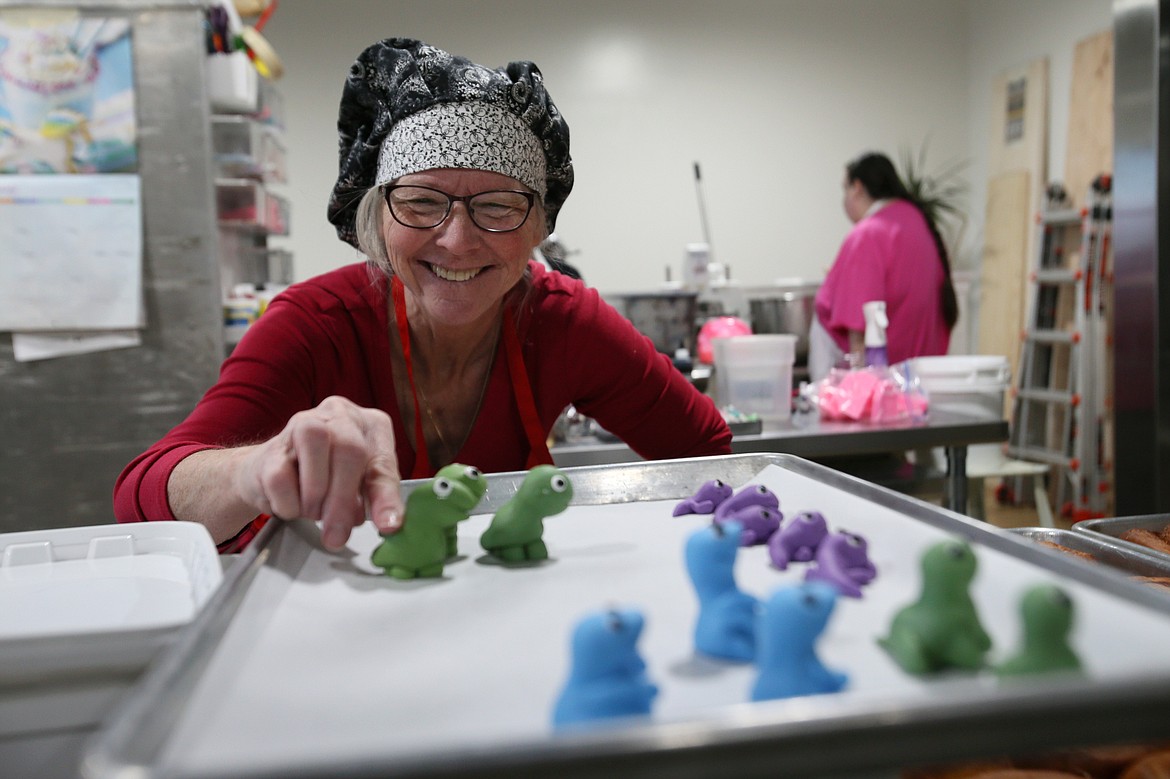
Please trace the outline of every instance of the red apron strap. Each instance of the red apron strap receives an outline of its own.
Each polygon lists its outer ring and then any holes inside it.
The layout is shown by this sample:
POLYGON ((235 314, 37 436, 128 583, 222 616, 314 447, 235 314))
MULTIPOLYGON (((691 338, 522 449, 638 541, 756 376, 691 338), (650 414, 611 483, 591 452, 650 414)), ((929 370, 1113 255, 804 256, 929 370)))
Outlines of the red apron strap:
POLYGON ((423 430, 421 410, 414 378, 410 346, 409 326, 406 311, 404 287, 398 276, 393 276, 391 281, 396 323, 407 372, 414 408, 415 463, 410 478, 414 479, 430 477, 432 471, 423 430))
POLYGON ((546 436, 537 413, 534 398, 524 363, 511 305, 505 307, 502 324, 505 347, 513 389, 524 429, 530 448, 526 468, 530 469, 540 464, 554 464, 546 443, 546 436))

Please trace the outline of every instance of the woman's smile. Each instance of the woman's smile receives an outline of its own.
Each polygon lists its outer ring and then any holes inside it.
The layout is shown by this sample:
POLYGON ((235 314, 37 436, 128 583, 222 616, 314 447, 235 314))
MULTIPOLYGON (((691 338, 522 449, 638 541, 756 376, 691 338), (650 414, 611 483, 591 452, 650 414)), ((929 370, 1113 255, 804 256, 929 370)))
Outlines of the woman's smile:
POLYGON ((445 281, 452 282, 465 282, 475 278, 479 275, 483 268, 468 269, 459 270, 453 269, 449 269, 430 263, 425 263, 435 276, 445 281))

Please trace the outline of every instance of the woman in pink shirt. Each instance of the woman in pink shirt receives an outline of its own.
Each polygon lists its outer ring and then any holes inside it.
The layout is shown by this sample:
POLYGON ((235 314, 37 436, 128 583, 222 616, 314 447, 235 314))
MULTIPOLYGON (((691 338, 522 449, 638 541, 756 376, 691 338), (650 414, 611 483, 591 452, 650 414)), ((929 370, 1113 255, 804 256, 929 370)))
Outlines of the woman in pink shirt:
POLYGON ((880 153, 866 153, 846 166, 844 210, 854 224, 816 297, 816 315, 811 326, 809 367, 812 380, 819 380, 847 354, 860 355, 864 348, 864 302, 885 300, 887 319, 887 353, 891 364, 916 356, 941 355, 948 351, 950 335, 959 315, 947 250, 935 223, 909 193, 889 159, 880 153))

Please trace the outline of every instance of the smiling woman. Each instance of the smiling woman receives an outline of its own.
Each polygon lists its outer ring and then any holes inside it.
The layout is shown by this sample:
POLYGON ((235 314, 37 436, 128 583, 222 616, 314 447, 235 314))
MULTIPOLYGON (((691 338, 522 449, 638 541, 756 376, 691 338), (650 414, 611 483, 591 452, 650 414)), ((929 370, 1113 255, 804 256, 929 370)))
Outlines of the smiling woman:
POLYGON ((326 548, 343 548, 352 529, 369 518, 383 534, 395 532, 403 522, 399 479, 432 477, 439 468, 456 461, 489 472, 526 469, 552 461, 545 442, 557 417, 571 403, 648 459, 728 454, 731 434, 714 405, 592 288, 531 261, 534 248, 549 235, 574 181, 567 124, 552 101, 536 64, 517 61, 495 71, 412 39, 387 39, 367 48, 352 66, 344 85, 338 117, 339 174, 327 212, 341 239, 361 249, 368 259, 295 285, 276 298, 223 365, 220 378, 183 422, 125 468, 114 490, 119 521, 182 519, 203 522, 226 551, 240 548, 269 517, 319 519, 326 548))

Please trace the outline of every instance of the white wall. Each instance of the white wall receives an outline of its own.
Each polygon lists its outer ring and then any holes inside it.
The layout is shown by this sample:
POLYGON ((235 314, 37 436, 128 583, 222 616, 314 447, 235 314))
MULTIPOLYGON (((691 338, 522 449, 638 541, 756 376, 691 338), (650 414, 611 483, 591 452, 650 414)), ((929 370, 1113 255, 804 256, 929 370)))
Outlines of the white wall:
POLYGON ((663 282, 667 265, 678 279, 684 244, 703 238, 692 163, 702 164, 704 198, 716 258, 730 265, 733 277, 745 283, 765 283, 777 277, 821 278, 848 226, 840 206, 842 165, 857 152, 873 147, 894 156, 929 139, 930 164, 970 158, 972 223, 959 262, 975 261, 981 229, 991 80, 1000 70, 1048 52, 1051 61, 1053 152, 1063 161, 1064 120, 1055 113, 1067 109, 1067 68, 1075 41, 1112 24, 1110 0, 676 0, 672 2, 467 0, 424 3, 382 0, 283 0, 264 32, 287 64, 279 87, 285 99, 293 208, 292 235, 285 243, 294 253, 298 279, 359 259, 354 250, 337 240, 323 213, 336 171, 335 111, 344 76, 360 49, 382 37, 413 36, 489 65, 530 58, 542 68, 551 93, 570 124, 578 182, 558 222, 558 233, 590 283, 604 291, 649 289, 663 282))
MULTIPOLYGON (((1047 56, 1049 89, 1047 177, 1049 181, 1059 181, 1063 178, 1068 142, 1068 115, 1071 92, 1072 61, 1076 43, 1112 26, 1112 3, 1108 0, 967 0, 969 37, 967 78, 972 99, 968 108, 969 152, 973 171, 979 171, 971 180, 971 207, 969 237, 977 241, 983 230, 990 142, 992 106, 991 84, 1001 72, 1047 56)), ((976 241, 971 248, 977 252, 980 244, 976 241)))

